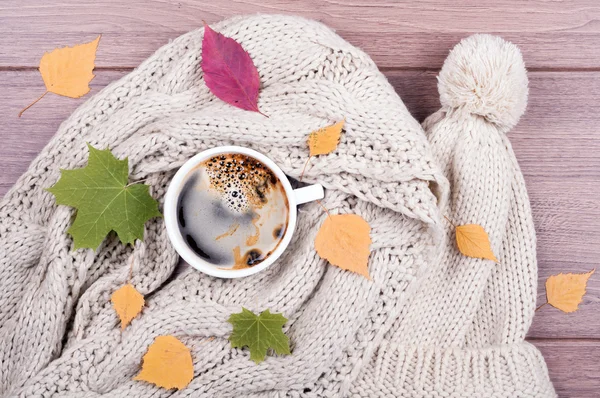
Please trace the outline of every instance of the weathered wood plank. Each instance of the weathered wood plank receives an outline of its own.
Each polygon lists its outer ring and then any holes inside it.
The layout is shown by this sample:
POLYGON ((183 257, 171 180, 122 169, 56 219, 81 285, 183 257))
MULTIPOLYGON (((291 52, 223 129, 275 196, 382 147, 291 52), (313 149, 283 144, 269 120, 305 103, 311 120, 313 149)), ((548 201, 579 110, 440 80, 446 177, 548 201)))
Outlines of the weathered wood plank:
MULTIPOLYGON (((600 255, 600 209, 598 205, 600 194, 600 136, 596 132, 600 117, 595 109, 600 93, 600 72, 557 73, 551 72, 530 72, 531 89, 529 110, 515 131, 510 133, 513 144, 524 173, 530 194, 538 236, 539 274, 539 305, 545 301, 544 281, 547 276, 561 272, 583 272, 598 266, 600 255)), ((84 99, 77 100, 49 95, 24 114, 21 119, 16 118, 18 111, 43 91, 43 84, 37 72, 31 71, 0 72, 0 90, 5 101, 0 102, 0 133, 3 143, 0 147, 0 195, 5 193, 54 133, 60 124, 84 99)), ((553 308, 546 306, 537 313, 530 333, 530 337, 579 337, 600 338, 600 277, 594 275, 589 282, 588 291, 580 310, 572 314, 564 314, 553 308)), ((388 77, 414 115, 421 120, 439 107, 436 89, 435 72, 388 72, 388 77)), ((92 83, 92 94, 127 72, 101 70, 92 83)))
POLYGON ((347 0, 343 2, 310 0, 285 1, 277 0, 225 0, 201 2, 194 0, 131 0, 124 2, 117 0, 44 0, 3 0, 0 5, 0 67, 35 67, 44 51, 89 40, 99 34, 104 35, 98 51, 98 67, 135 67, 157 48, 183 33, 201 26, 202 19, 210 23, 235 15, 258 13, 296 14, 322 21, 338 31, 341 36, 368 52, 381 67, 439 68, 451 47, 462 38, 474 33, 497 33, 516 43, 522 48, 529 67, 542 68, 598 68, 600 64, 600 6, 596 0, 560 1, 481 0, 476 3, 451 0, 430 0, 414 2, 347 0))
POLYGON ((91 84, 92 90, 87 96, 77 99, 73 99, 51 94, 46 95, 41 101, 24 113, 23 117, 18 118, 19 111, 42 94, 46 89, 39 73, 35 71, 18 71, 16 72, 0 72, 0 91, 4 98, 0 103, 0 137, 2 144, 0 148, 0 196, 4 194, 27 168, 30 163, 55 133, 61 122, 65 120, 78 105, 112 81, 117 79, 127 72, 95 72, 96 76, 91 84))
POLYGON ((600 389, 600 349, 600 341, 596 340, 535 340, 531 342, 543 353, 551 379, 559 397, 572 398, 596 398, 600 389))

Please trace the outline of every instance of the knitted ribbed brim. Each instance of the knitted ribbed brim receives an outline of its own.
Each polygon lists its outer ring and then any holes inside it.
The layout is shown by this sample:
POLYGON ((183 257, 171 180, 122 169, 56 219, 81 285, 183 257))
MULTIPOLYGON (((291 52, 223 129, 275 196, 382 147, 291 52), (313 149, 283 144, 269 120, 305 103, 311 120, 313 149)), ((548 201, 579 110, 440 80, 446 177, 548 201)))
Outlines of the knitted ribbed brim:
POLYGON ((541 354, 536 348, 527 342, 479 349, 443 348, 412 345, 406 346, 393 343, 383 342, 380 347, 381 352, 362 373, 360 379, 352 387, 351 395, 365 397, 525 397, 554 397, 555 393, 551 383, 549 384, 547 367, 541 354))

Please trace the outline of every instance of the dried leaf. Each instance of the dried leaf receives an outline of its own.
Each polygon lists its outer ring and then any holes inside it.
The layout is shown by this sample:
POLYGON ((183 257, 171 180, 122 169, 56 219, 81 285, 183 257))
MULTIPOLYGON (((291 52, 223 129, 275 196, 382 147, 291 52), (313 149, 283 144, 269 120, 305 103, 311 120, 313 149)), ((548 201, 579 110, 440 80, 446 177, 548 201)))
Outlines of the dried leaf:
POLYGON ((546 280, 546 288, 547 302, 554 307, 567 313, 576 311, 586 292, 587 281, 596 270, 589 271, 591 272, 580 274, 573 274, 573 273, 553 275, 546 280))
POLYGON ((487 259, 497 262, 499 262, 492 251, 488 235, 482 226, 476 224, 460 225, 456 227, 456 240, 459 251, 464 255, 469 257, 487 259))
POLYGON ((128 283, 117 290, 111 295, 111 302, 121 321, 121 329, 123 330, 141 311, 145 303, 143 295, 138 292, 133 285, 128 283))
POLYGON ((90 91, 89 83, 94 77, 93 71, 97 47, 101 36, 99 36, 93 41, 72 47, 63 47, 44 54, 40 60, 39 69, 47 90, 44 94, 20 112, 19 117, 26 110, 38 101, 49 92, 73 98, 78 98, 86 94, 90 91))
POLYGON ((202 45, 202 58, 201 65, 204 75, 205 82, 210 91, 218 98, 232 105, 245 110, 260 112, 258 108, 258 98, 260 81, 258 72, 249 54, 234 40, 212 30, 206 23, 202 45))
POLYGON ((344 214, 342 215, 331 215, 327 216, 316 236, 315 241, 315 248, 320 257, 327 260, 333 265, 362 275, 369 278, 368 269, 368 258, 370 254, 370 247, 371 242, 370 233, 371 228, 367 222, 360 216, 353 214, 344 214))
POLYGON ((93 71, 97 47, 99 43, 100 35, 96 39, 91 42, 71 47, 67 47, 56 49, 49 53, 45 53, 40 62, 39 69, 45 84, 48 91, 56 94, 73 98, 78 98, 86 94, 90 91, 89 83, 94 77, 93 71))
POLYGON ((147 220, 161 215, 158 209, 158 202, 149 195, 149 186, 142 184, 128 184, 128 160, 119 160, 108 150, 99 150, 88 144, 89 152, 88 166, 74 170, 61 170, 61 178, 55 185, 47 190, 55 195, 57 204, 67 205, 79 209, 72 225, 68 231, 74 239, 74 249, 83 248, 97 248, 108 233, 112 230, 116 232, 123 243, 133 243, 135 239, 143 239, 144 225, 147 220))
POLYGON ((180 340, 173 336, 158 336, 149 347, 147 352, 143 358, 143 364, 141 372, 133 380, 145 381, 166 389, 170 389, 175 388, 180 390, 186 387, 191 381, 194 375, 194 371, 192 359, 190 351, 180 340))
POLYGON ((310 156, 329 154, 337 148, 345 121, 343 120, 339 122, 312 132, 308 138, 308 143, 310 151, 310 156))
POLYGON ((289 339, 283 332, 282 329, 287 320, 282 314, 272 313, 267 309, 258 316, 245 308, 242 308, 242 312, 231 315, 227 321, 233 325, 233 330, 229 338, 232 347, 239 348, 248 347, 250 351, 250 359, 258 364, 264 360, 268 349, 271 348, 279 355, 290 354, 289 339))

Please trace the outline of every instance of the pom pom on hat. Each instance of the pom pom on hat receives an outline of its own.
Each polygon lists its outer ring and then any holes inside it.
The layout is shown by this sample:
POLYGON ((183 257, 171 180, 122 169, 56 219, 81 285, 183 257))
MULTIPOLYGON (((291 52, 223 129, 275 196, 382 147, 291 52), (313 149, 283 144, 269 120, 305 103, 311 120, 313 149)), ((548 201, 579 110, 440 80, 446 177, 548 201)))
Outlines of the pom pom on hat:
POLYGON ((506 131, 514 127, 526 109, 528 93, 528 81, 527 74, 520 50, 513 44, 499 37, 485 34, 476 34, 461 41, 450 53, 443 66, 438 78, 438 87, 442 107, 459 108, 476 115, 482 116, 492 123, 496 124, 501 130, 506 131))

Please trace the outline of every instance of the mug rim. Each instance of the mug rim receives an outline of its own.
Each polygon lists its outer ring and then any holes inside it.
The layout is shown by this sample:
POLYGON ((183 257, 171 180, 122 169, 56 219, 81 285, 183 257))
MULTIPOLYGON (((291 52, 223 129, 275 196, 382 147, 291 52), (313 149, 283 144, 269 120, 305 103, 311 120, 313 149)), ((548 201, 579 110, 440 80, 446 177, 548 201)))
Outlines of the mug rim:
POLYGON ((255 150, 241 146, 229 145, 211 148, 200 152, 189 159, 182 165, 171 180, 167 189, 164 205, 164 219, 168 237, 178 254, 191 266, 202 272, 215 277, 226 278, 238 278, 252 275, 267 269, 278 259, 288 246, 296 227, 297 207, 293 189, 286 175, 276 163, 265 155, 255 150), (281 241, 269 257, 255 266, 236 270, 230 269, 223 269, 203 259, 193 252, 184 239, 179 228, 177 217, 177 202, 184 182, 190 171, 203 161, 213 156, 226 153, 242 154, 255 158, 266 166, 278 177, 284 188, 289 209, 287 228, 281 241))

